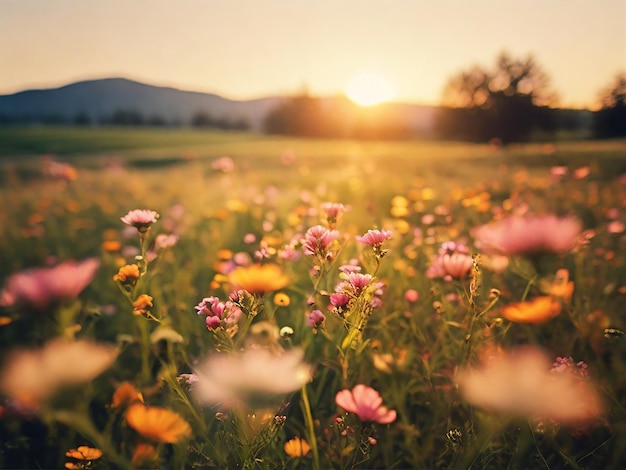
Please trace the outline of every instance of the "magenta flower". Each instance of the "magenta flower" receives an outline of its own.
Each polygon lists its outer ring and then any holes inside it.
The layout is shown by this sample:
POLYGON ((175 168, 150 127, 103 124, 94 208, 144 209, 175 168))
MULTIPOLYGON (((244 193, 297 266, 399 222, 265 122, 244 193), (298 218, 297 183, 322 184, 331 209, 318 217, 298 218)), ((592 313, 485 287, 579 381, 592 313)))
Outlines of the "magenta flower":
POLYGON ((0 305, 24 307, 31 307, 38 310, 42 310, 60 301, 75 298, 92 280, 101 263, 96 259, 92 258, 80 262, 70 261, 63 262, 52 268, 35 268, 22 271, 11 275, 7 280, 4 288, 0 293, 0 305))
POLYGON ((128 225, 135 227, 139 232, 143 233, 147 231, 153 223, 155 223, 160 214, 152 210, 145 210, 137 209, 129 211, 127 215, 121 217, 121 221, 128 225))
POLYGON ((376 230, 368 230, 368 232, 362 236, 357 236, 356 239, 363 244, 368 245, 373 247, 381 244, 385 241, 390 239, 393 233, 389 230, 382 230, 384 231, 376 230))
POLYGON ((352 391, 345 389, 337 393, 335 399, 336 404, 349 412, 356 414, 362 422, 375 422, 381 424, 388 424, 395 421, 397 415, 395 410, 390 410, 382 405, 382 398, 378 392, 372 388, 363 384, 359 384, 354 387, 352 391))
POLYGON ((322 324, 325 320, 325 315, 319 310, 313 310, 308 316, 306 321, 307 325, 313 328, 317 328, 322 325, 322 324))
POLYGON ((329 245, 339 237, 339 232, 335 230, 329 230, 320 225, 318 225, 308 229, 302 242, 304 254, 308 256, 318 256, 322 259, 326 259, 329 255, 328 249, 329 245))
POLYGON ((581 222, 573 217, 566 217, 560 218, 553 215, 546 216, 512 216, 493 223, 477 227, 472 230, 472 235, 475 239, 477 247, 488 253, 511 255, 535 255, 547 253, 560 253, 567 252, 575 246, 581 233, 582 227, 581 222))

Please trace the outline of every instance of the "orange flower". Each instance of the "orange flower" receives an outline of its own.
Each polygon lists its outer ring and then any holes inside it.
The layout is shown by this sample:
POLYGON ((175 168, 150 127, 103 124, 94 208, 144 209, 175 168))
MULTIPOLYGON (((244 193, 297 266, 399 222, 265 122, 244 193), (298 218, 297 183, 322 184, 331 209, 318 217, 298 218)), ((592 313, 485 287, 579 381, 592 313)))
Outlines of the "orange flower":
POLYGON ((516 303, 505 306, 502 310, 502 315, 511 322, 526 323, 531 323, 535 324, 544 322, 558 315, 561 310, 561 304, 551 296, 539 296, 530 301, 516 303))
POLYGON ((574 282, 569 280, 569 273, 567 269, 559 269, 556 274, 552 286, 550 294, 555 297, 562 298, 564 302, 570 303, 571 298, 573 293, 574 287, 574 282))
POLYGON ((102 245, 104 251, 111 252, 117 252, 121 250, 121 245, 119 241, 115 240, 105 240, 102 245))
POLYGON ((191 434, 191 428, 187 421, 178 414, 168 409, 159 407, 150 407, 139 404, 133 404, 128 409, 125 416, 130 427, 146 438, 159 442, 168 443, 175 443, 191 434))
POLYGON ((118 272, 113 278, 114 281, 119 281, 126 284, 134 285, 140 277, 139 267, 135 263, 130 265, 126 265, 121 267, 118 272))
POLYGON ((111 406, 115 409, 128 406, 135 403, 143 403, 143 397, 141 393, 129 382, 125 382, 118 386, 113 395, 112 399, 111 406))
POLYGON ((273 301, 276 306, 281 306, 286 307, 290 305, 290 297, 286 294, 281 292, 276 294, 275 295, 273 301))
POLYGON ((71 449, 65 453, 65 456, 80 460, 95 460, 99 459, 102 455, 102 451, 97 448, 93 448, 86 446, 80 446, 76 449, 71 449))
POLYGON ((146 294, 141 294, 133 303, 133 315, 148 315, 148 308, 153 306, 153 297, 146 294))
POLYGON ((151 444, 139 442, 136 447, 132 458, 132 462, 133 467, 138 468, 144 468, 153 467, 155 462, 158 457, 157 449, 151 444))
POLYGON ((279 266, 272 264, 268 264, 262 265, 257 264, 246 267, 239 267, 235 269, 230 273, 229 280, 235 289, 243 289, 252 294, 263 294, 281 289, 287 285, 289 281, 288 277, 283 273, 279 266))
POLYGON ((284 445, 284 449, 287 454, 291 457, 296 458, 305 456, 309 452, 311 448, 307 441, 298 437, 295 437, 288 441, 284 445))

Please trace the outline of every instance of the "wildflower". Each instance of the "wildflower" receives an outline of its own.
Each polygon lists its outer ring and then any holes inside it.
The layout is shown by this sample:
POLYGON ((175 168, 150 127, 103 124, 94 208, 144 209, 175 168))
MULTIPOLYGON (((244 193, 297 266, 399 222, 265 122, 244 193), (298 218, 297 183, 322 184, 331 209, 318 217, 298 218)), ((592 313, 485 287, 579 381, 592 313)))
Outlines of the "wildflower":
POLYGON ((291 457, 296 458, 305 456, 311 449, 311 448, 307 441, 298 437, 294 437, 288 441, 284 445, 284 449, 285 453, 291 457))
POLYGON ((121 282, 122 284, 126 284, 131 286, 135 285, 140 276, 139 266, 135 264, 131 264, 129 265, 125 265, 120 268, 119 269, 117 274, 113 276, 113 280, 121 282))
POLYGON ((121 250, 121 245, 119 241, 115 240, 105 240, 102 245, 103 250, 107 252, 113 253, 118 252, 121 250))
POLYGON ((187 421, 178 414, 166 408, 159 407, 145 406, 142 404, 133 404, 127 410, 125 415, 128 425, 144 437, 154 441, 165 443, 175 443, 191 435, 191 428, 187 421))
POLYGON ((129 211, 127 215, 121 217, 121 221, 128 225, 135 227, 137 231, 143 234, 147 232, 153 223, 155 223, 160 214, 152 210, 145 210, 137 209, 129 211))
POLYGON ((284 293, 277 293, 274 297, 273 301, 275 305, 285 307, 290 305, 290 299, 288 295, 284 293))
POLYGON ((550 294, 555 297, 561 299, 565 302, 570 302, 574 289, 574 282, 569 280, 569 273, 567 269, 559 269, 556 274, 550 290, 550 294))
POLYGON ((541 350, 531 347, 526 347, 506 352, 502 352, 485 360, 480 366, 463 370, 459 373, 457 380, 464 397, 469 402, 484 409, 531 419, 551 419, 558 423, 579 423, 597 418, 602 408, 598 393, 589 382, 580 380, 572 374, 551 372, 551 360, 541 350))
POLYGON ((212 162, 211 167, 215 170, 220 171, 223 173, 228 173, 233 172, 235 168, 234 161, 229 156, 224 156, 217 159, 212 162))
POLYGON ((510 321, 520 323, 542 323, 558 315, 561 311, 561 304, 551 296, 539 296, 529 301, 521 302, 510 304, 502 308, 501 315, 510 321))
POLYGON ((213 297, 204 298, 198 305, 194 307, 198 315, 203 314, 207 315, 206 320, 207 328, 210 330, 215 330, 222 326, 222 320, 225 325, 232 325, 237 323, 242 314, 241 309, 231 301, 222 302, 219 298, 213 296, 213 297))
POLYGON ((322 204, 321 208, 325 212, 327 217, 327 221, 330 227, 333 228, 343 213, 350 210, 350 208, 340 203, 333 203, 327 202, 322 204))
POLYGON ((321 326, 325 320, 325 315, 319 310, 313 310, 308 316, 306 321, 307 325, 313 328, 317 328, 321 326))
POLYGON ((90 468, 92 461, 97 460, 102 457, 102 451, 97 448, 92 448, 84 445, 74 449, 70 449, 65 455, 79 462, 70 461, 65 464, 65 468, 72 470, 77 469, 90 468))
POLYGON ((143 397, 141 393, 129 382, 124 382, 118 386, 115 391, 112 398, 111 405, 113 409, 125 408, 132 404, 137 403, 143 403, 143 397))
POLYGON ((294 329, 288 326, 284 326, 279 330, 280 337, 285 338, 293 335, 294 333, 294 329))
POLYGON ((177 380, 179 383, 183 383, 187 384, 190 388, 191 389, 194 385, 199 380, 197 375, 192 373, 184 373, 177 376, 177 380))
POLYGON ((0 374, 0 390, 10 397, 28 406, 35 408, 63 387, 89 381, 104 371, 113 363, 117 356, 117 349, 107 345, 97 344, 84 340, 70 342, 63 339, 56 339, 49 342, 41 349, 15 351, 7 360, 4 368, 0 374))
POLYGON ((131 462, 134 468, 155 468, 155 463, 158 457, 158 452, 155 446, 149 443, 144 442, 140 442, 136 445, 131 462))
POLYGON ((568 373, 573 375, 583 380, 589 380, 589 376, 588 367, 586 363, 582 361, 575 362, 571 356, 566 357, 556 357, 555 362, 553 363, 551 371, 557 373, 568 373))
POLYGON ((179 239, 179 236, 175 234, 160 234, 155 237, 155 247, 158 249, 164 249, 169 248, 177 244, 179 239))
POLYGON ((315 256, 319 258, 319 260, 325 260, 330 258, 333 254, 329 251, 329 247, 339 236, 339 232, 335 230, 329 230, 320 225, 318 225, 308 229, 303 239, 301 240, 303 248, 304 254, 308 256, 315 256))
POLYGON ((304 352, 300 349, 292 349, 279 354, 273 354, 267 349, 250 347, 238 354, 231 354, 219 353, 211 356, 195 371, 199 379, 195 386, 194 393, 199 402, 209 404, 221 404, 226 407, 232 407, 262 403, 273 402, 275 399, 299 389, 311 379, 311 366, 302 362, 304 352))
POLYGON ((368 230, 368 232, 362 236, 357 236, 357 241, 369 246, 373 247, 382 245, 383 242, 390 239, 393 233, 389 230, 382 230, 384 231, 376 230, 368 230))
POLYGON ((382 249, 382 246, 385 241, 390 239, 392 234, 391 230, 385 230, 381 231, 377 230, 369 230, 366 234, 362 236, 357 236, 357 241, 372 247, 375 257, 379 262, 387 253, 387 251, 382 249))
POLYGON ((413 289, 407 289, 409 290, 405 291, 404 296, 405 300, 412 303, 417 301, 419 297, 419 294, 417 290, 413 289))
POLYGON ((153 297, 146 294, 141 294, 133 303, 133 314, 137 316, 146 316, 150 314, 148 308, 153 306, 153 297))
POLYGON ((574 248, 581 234, 582 226, 579 220, 573 217, 566 217, 560 218, 553 215, 546 216, 512 216, 493 223, 477 227, 472 230, 472 235, 475 239, 478 247, 488 253, 511 255, 525 255, 532 256, 547 253, 562 253, 574 248))
POLYGON ((356 414, 362 422, 375 422, 381 424, 388 424, 396 420, 396 411, 388 409, 382 405, 382 398, 378 392, 372 388, 362 384, 358 384, 351 390, 345 389, 337 393, 335 397, 336 404, 349 412, 356 414))
POLYGON ((32 268, 11 275, 7 280, 3 289, 0 293, 0 305, 6 306, 31 307, 37 310, 43 310, 61 301, 75 298, 92 280, 100 264, 98 260, 91 258, 80 262, 70 261, 63 262, 52 268, 32 268))
POLYGON ((229 273, 229 279, 234 289, 242 289, 247 291, 252 294, 256 294, 261 295, 284 288, 289 282, 289 278, 284 275, 280 267, 274 264, 265 264, 263 265, 256 264, 246 267, 238 267, 229 273))
POLYGON ((469 272, 473 265, 473 259, 469 254, 469 250, 465 245, 452 242, 443 243, 439 251, 437 257, 426 272, 427 278, 442 278, 446 280, 459 279, 464 278, 469 272))

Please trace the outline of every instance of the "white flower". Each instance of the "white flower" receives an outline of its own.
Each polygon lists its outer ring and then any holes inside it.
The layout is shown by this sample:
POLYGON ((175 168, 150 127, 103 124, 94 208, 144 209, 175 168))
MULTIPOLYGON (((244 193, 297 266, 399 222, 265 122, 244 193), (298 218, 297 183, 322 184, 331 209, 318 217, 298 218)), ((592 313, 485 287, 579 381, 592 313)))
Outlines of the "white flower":
POLYGON ((299 349, 293 349, 275 355, 266 349, 250 347, 238 354, 231 354, 221 353, 210 356, 196 371, 198 379, 194 389, 196 398, 199 402, 207 404, 220 404, 225 407, 230 408, 245 405, 253 407, 279 401, 286 395, 299 389, 311 379, 311 366, 302 362, 303 356, 303 351, 299 349))

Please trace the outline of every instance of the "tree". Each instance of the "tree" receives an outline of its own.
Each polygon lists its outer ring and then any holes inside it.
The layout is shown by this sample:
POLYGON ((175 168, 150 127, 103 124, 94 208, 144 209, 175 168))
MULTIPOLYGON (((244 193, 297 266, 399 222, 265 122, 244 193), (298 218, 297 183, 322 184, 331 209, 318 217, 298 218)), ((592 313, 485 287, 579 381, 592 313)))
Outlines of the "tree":
POLYGON ((552 130, 555 124, 554 118, 548 107, 556 103, 556 95, 550 88, 548 76, 531 55, 524 59, 514 59, 505 51, 496 58, 495 67, 491 70, 476 65, 452 77, 447 83, 444 89, 443 102, 444 108, 438 118, 438 130, 443 137, 454 137, 482 141, 498 138, 505 143, 524 141, 528 140, 533 129, 552 130))
POLYGON ((594 116, 594 127, 595 135, 600 138, 605 138, 626 136, 626 73, 619 73, 613 80, 613 82, 601 91, 599 97, 601 108, 594 116))

